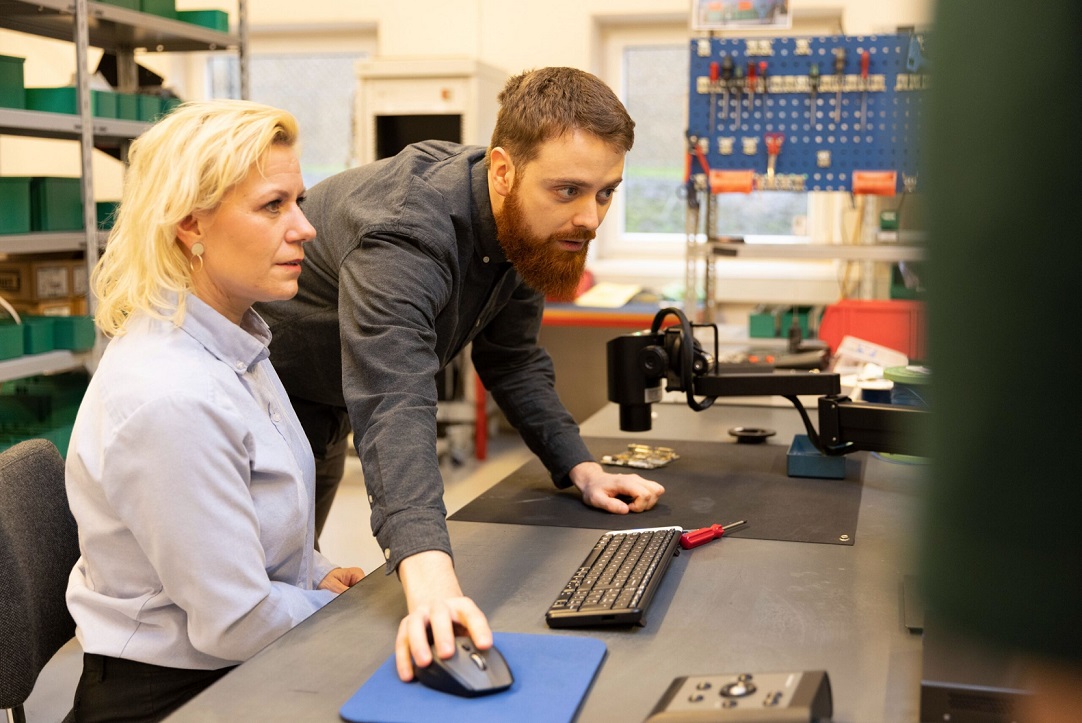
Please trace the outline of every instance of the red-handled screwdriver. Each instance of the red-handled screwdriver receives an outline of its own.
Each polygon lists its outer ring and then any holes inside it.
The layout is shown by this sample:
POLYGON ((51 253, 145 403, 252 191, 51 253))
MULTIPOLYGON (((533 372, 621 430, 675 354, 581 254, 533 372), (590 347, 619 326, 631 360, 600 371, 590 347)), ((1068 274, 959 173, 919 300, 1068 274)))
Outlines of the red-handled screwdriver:
POLYGON ((736 527, 746 524, 747 520, 741 520, 724 526, 717 524, 683 533, 680 538, 680 544, 683 549, 691 549, 702 545, 712 540, 722 537, 724 533, 736 527))

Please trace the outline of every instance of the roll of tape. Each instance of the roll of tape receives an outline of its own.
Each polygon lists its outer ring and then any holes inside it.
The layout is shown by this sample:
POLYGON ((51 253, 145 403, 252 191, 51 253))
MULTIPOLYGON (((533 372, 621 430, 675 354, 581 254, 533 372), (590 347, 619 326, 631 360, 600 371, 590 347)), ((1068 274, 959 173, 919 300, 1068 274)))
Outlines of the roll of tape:
POLYGON ((891 393, 891 403, 901 405, 926 408, 929 406, 931 375, 931 371, 927 367, 916 365, 910 365, 901 367, 892 367, 884 370, 884 378, 891 380, 894 384, 891 393))

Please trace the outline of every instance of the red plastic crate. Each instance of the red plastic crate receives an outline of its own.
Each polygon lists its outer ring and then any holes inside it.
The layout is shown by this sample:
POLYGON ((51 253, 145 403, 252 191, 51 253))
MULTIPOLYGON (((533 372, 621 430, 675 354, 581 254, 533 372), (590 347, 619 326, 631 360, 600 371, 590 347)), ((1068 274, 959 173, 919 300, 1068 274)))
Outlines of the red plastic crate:
POLYGON ((913 360, 925 359, 925 315, 923 302, 911 300, 844 300, 827 307, 820 324, 819 337, 830 346, 832 352, 836 351, 843 337, 852 336, 899 351, 913 360))

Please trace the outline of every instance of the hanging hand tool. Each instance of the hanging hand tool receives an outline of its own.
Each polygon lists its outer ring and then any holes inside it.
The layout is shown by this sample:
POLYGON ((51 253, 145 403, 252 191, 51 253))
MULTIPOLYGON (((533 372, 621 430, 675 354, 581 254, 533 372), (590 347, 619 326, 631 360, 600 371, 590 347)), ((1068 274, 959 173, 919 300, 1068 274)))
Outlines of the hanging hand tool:
POLYGON ((780 133, 765 133, 764 138, 767 149, 768 156, 767 179, 767 186, 772 188, 775 174, 776 161, 781 149, 784 138, 784 135, 780 133))
POLYGON ((860 70, 862 89, 861 112, 861 130, 867 130, 867 93, 869 76, 870 54, 867 49, 861 52, 860 70))
POLYGON ((726 54, 722 61, 721 68, 721 75, 723 91, 723 107, 722 120, 728 119, 729 105, 729 88, 733 75, 733 61, 731 55, 726 54))
POLYGON ((816 112, 815 111, 816 97, 820 84, 820 76, 819 65, 816 63, 812 63, 809 70, 809 77, 808 81, 809 89, 809 123, 814 124, 816 112))
POLYGON ((724 526, 717 524, 707 527, 685 532, 680 536, 680 544, 683 549, 691 549, 702 545, 715 539, 722 537, 724 533, 736 527, 746 524, 746 520, 741 520, 724 526))
POLYGON ((740 111, 741 107, 740 98, 740 94, 744 86, 744 72, 742 67, 738 66, 735 69, 735 74, 732 83, 732 87, 734 95, 735 105, 735 125, 738 130, 740 126, 740 111))
POLYGON ((687 151, 685 158, 685 167, 684 180, 687 204, 690 209, 698 209, 697 187, 692 172, 693 158, 698 160, 702 174, 709 178, 710 170, 706 156, 700 144, 698 136, 686 133, 687 151))
POLYGON ((756 66, 754 62, 748 62, 747 67, 747 77, 746 84, 747 90, 748 112, 750 116, 753 109, 754 96, 756 85, 756 66))
POLYGON ((844 74, 846 59, 846 52, 844 48, 840 47, 834 50, 835 57, 834 60, 834 73, 837 83, 834 117, 835 124, 839 124, 841 119, 841 110, 842 90, 844 83, 844 74))
POLYGON ((715 119, 716 115, 716 93, 719 76, 719 64, 715 61, 711 61, 709 67, 709 101, 710 105, 709 112, 709 129, 707 135, 710 138, 716 131, 715 119))
POLYGON ((764 107, 766 102, 765 100, 767 91, 767 72, 768 66, 767 61, 760 61, 758 64, 758 75, 761 83, 761 87, 764 99, 764 107))

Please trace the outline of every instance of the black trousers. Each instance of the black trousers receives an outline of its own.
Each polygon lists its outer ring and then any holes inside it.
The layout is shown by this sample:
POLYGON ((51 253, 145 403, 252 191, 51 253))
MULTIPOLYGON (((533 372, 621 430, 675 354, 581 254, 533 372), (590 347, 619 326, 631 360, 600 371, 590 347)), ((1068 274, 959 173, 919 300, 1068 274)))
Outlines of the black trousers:
POLYGON ((290 400, 312 448, 315 459, 315 533, 317 542, 328 516, 344 471, 345 462, 348 451, 348 441, 351 428, 346 408, 313 402, 290 396, 290 400))
POLYGON ((94 654, 84 653, 83 671, 76 689, 73 709, 65 720, 77 723, 94 723, 112 721, 128 723, 160 721, 230 671, 233 666, 215 670, 197 670, 166 667, 94 654))

